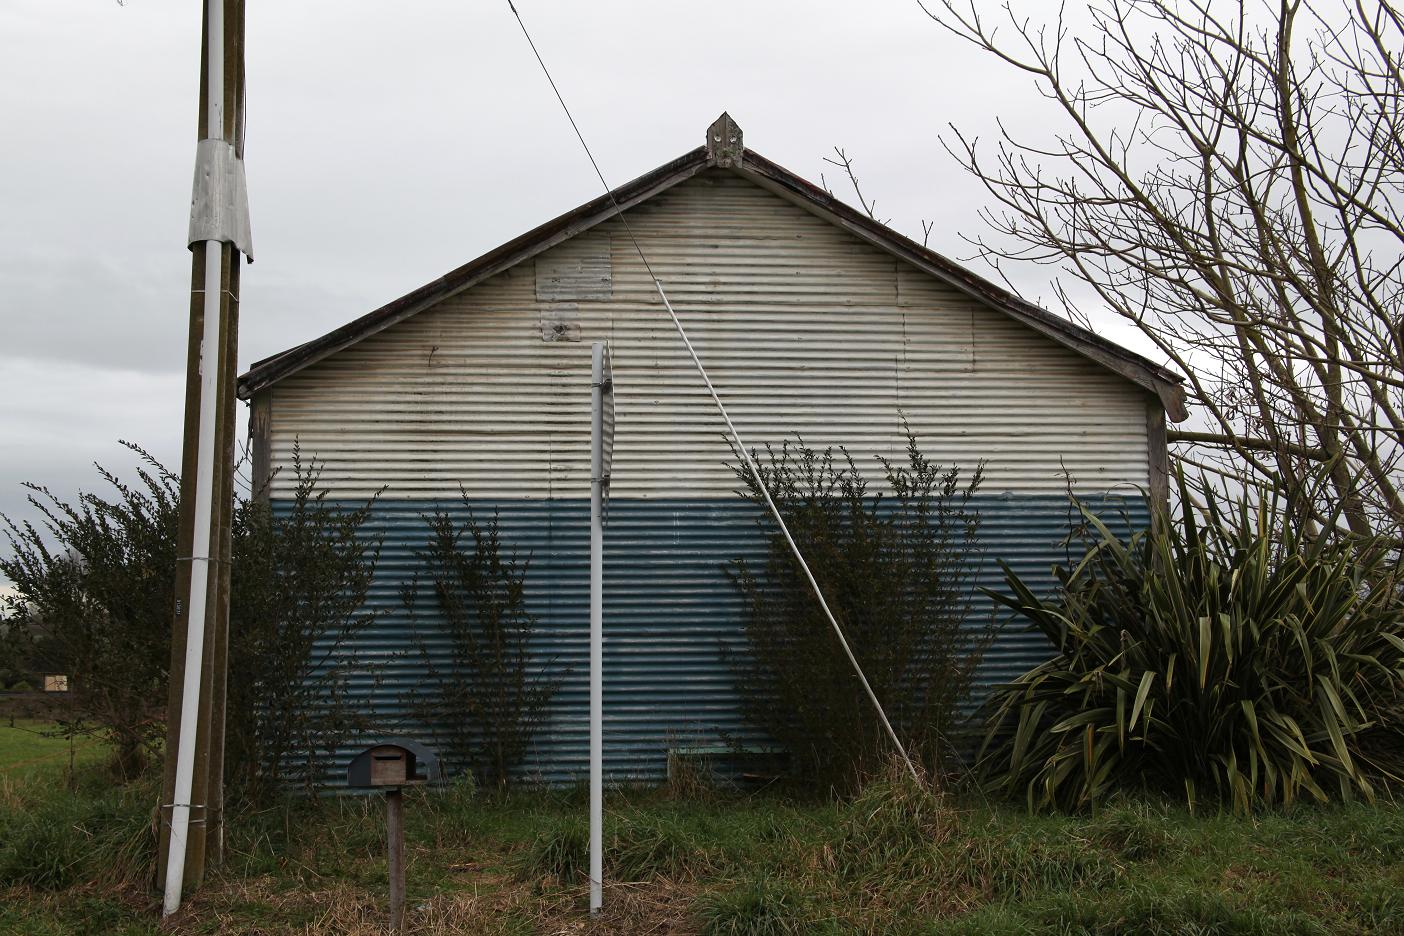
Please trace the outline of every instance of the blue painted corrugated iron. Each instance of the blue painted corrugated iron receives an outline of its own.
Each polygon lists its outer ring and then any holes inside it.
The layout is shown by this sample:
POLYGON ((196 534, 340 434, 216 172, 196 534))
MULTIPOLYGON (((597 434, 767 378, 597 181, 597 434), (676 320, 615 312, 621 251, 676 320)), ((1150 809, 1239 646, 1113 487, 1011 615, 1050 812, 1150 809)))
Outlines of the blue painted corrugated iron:
MULTIPOLYGON (((767 747, 768 741, 744 723, 723 644, 742 649, 741 598, 722 570, 739 556, 762 561, 767 544, 754 507, 740 500, 613 500, 606 536, 605 599, 605 774, 611 782, 656 781, 666 776, 668 751, 676 748, 767 747)), ((588 753, 588 502, 581 500, 519 501, 473 504, 480 521, 498 511, 504 543, 530 559, 527 590, 529 609, 540 618, 533 656, 542 673, 560 687, 519 771, 523 778, 566 784, 585 776, 588 753)), ((414 724, 415 695, 429 690, 399 591, 415 571, 426 534, 423 516, 439 508, 466 518, 462 503, 380 501, 363 533, 384 538, 380 564, 367 604, 380 615, 358 638, 357 652, 384 670, 352 681, 357 700, 372 717, 378 731, 432 736, 432 727, 414 724)), ((1077 515, 1066 499, 1053 496, 979 495, 982 555, 974 586, 1002 587, 997 559, 1004 559, 1025 579, 1051 585, 1050 568, 1081 556, 1080 548, 1063 543, 1077 515)), ((1047 658, 1051 651, 1045 637, 1007 626, 986 652, 975 690, 977 697, 1047 658)), ((1142 498, 1110 498, 1100 511, 1114 527, 1145 527, 1149 520, 1142 498)), ((336 785, 357 745, 352 743, 326 764, 327 781, 336 785)), ((987 598, 977 595, 971 599, 970 622, 983 623, 994 610, 987 598)))

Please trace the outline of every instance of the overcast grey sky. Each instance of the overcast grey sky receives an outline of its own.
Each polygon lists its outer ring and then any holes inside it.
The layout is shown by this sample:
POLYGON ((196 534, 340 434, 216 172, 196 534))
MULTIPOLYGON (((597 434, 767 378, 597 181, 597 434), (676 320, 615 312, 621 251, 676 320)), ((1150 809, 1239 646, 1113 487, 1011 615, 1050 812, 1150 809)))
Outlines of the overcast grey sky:
MULTIPOLYGON (((94 460, 124 472, 133 462, 116 440, 138 441, 169 466, 178 463, 190 260, 184 246, 194 153, 201 3, 190 0, 4 0, 0 19, 0 513, 29 518, 20 481, 39 480, 65 496, 95 484, 94 460)), ((247 363, 326 332, 599 193, 595 179, 503 0, 383 2, 249 2, 247 30, 248 124, 246 156, 256 261, 244 270, 239 362, 247 363)), ((996 113, 1015 126, 1040 127, 1042 106, 1030 82, 943 32, 911 1, 758 0, 745 5, 623 0, 518 0, 519 7, 612 184, 617 185, 700 144, 705 127, 725 108, 741 123, 748 145, 816 182, 835 143, 854 155, 864 188, 896 228, 920 238, 920 219, 935 220, 931 246, 956 258, 969 254, 958 233, 976 233, 985 197, 939 144, 948 122, 988 135, 996 113)), ((1046 274, 1034 269, 1017 282, 1031 299, 1046 293, 1046 274)))

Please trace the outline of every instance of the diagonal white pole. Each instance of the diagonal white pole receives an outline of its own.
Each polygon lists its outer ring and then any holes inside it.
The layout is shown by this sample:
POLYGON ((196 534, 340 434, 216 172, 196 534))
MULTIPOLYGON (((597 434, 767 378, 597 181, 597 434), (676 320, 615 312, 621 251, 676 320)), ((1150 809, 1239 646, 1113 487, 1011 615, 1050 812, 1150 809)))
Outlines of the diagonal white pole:
POLYGON ((850 664, 877 713, 884 729, 904 761, 914 780, 921 782, 914 764, 892 726, 853 652, 825 597, 773 499, 750 453, 728 414, 668 297, 660 280, 655 277, 654 283, 667 311, 695 366, 724 421, 735 444, 800 567, 804 573, 850 664))

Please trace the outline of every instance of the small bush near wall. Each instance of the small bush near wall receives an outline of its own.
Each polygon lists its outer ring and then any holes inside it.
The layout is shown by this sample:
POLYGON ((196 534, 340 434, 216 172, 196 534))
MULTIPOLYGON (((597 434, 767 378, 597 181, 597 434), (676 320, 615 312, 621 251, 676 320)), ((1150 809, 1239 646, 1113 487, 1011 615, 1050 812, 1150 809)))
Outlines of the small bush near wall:
MULTIPOLYGON (((909 433, 905 463, 879 459, 891 494, 870 495, 867 482, 846 450, 819 452, 799 442, 769 453, 757 466, 850 645, 904 745, 934 773, 944 767, 959 703, 967 692, 989 631, 965 626, 979 519, 971 501, 981 481, 980 469, 963 485, 959 470, 933 464, 921 454, 916 438, 909 433)), ((727 571, 744 599, 745 647, 730 655, 746 715, 789 751, 795 775, 844 792, 881 771, 893 751, 872 706, 799 565, 767 510, 761 489, 744 464, 734 466, 745 497, 767 512, 758 521, 769 541, 763 566, 737 559, 727 571)))
POLYGON ((530 662, 530 643, 539 621, 526 607, 525 588, 529 562, 503 550, 497 516, 480 523, 464 495, 465 521, 460 523, 444 510, 425 516, 428 538, 419 555, 421 570, 402 592, 402 601, 414 624, 415 645, 426 675, 425 689, 408 700, 417 717, 442 735, 451 757, 487 787, 508 788, 512 770, 520 761, 559 683, 539 676, 530 662))
MULTIPOLYGON (((68 674, 68 693, 52 693, 44 712, 77 732, 99 735, 112 744, 119 779, 137 777, 164 739, 176 567, 179 479, 140 448, 128 446, 146 462, 134 486, 99 468, 109 494, 82 493, 71 503, 34 484, 30 500, 43 516, 42 528, 1 519, 9 541, 0 568, 14 583, 15 595, 4 598, 0 658, 22 661, 30 670, 68 674)), ((370 506, 350 510, 334 503, 320 484, 318 466, 294 454, 295 493, 287 513, 272 513, 264 504, 238 497, 234 513, 226 764, 235 785, 315 783, 311 755, 333 748, 360 720, 345 691, 352 670, 368 671, 354 659, 352 637, 370 618, 360 611, 378 556, 378 545, 358 535, 370 506)))
POLYGON ((1076 566, 1057 569, 1057 593, 1043 598, 1006 567, 1007 595, 993 595, 1053 641, 1058 655, 996 693, 981 762, 992 788, 1025 798, 1031 808, 1081 809, 1097 805, 1119 788, 1142 788, 1184 797, 1192 808, 1207 800, 1244 812, 1303 799, 1374 798, 1404 775, 1404 623, 1397 576, 1397 554, 1377 544, 1309 534, 1279 492, 1259 488, 1229 498, 1203 479, 1192 483, 1180 474, 1178 515, 1124 542, 1085 510, 1093 541, 1076 566))
POLYGON ((310 791, 322 783, 321 766, 353 735, 369 727, 371 715, 363 700, 351 697, 352 678, 375 678, 377 669, 358 650, 356 636, 376 618, 364 605, 379 560, 380 540, 361 533, 375 499, 354 509, 333 501, 320 481, 321 470, 294 448, 292 496, 276 512, 262 499, 240 500, 235 507, 231 587, 229 671, 227 705, 226 772, 237 787, 254 794, 292 785, 310 791))

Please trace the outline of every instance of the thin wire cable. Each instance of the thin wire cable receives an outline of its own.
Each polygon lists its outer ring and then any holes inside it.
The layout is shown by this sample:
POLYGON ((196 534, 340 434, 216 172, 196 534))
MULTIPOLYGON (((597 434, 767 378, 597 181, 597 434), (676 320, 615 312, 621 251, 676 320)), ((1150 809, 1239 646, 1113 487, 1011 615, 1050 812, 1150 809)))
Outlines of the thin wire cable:
POLYGON ((921 782, 915 765, 892 726, 813 574, 772 497, 759 470, 708 375, 665 291, 662 281, 654 272, 622 209, 604 175, 512 0, 506 1, 562 108, 634 247, 654 284, 673 323, 709 393, 724 421, 736 446, 813 591, 838 640, 847 659, 876 711, 885 731, 903 759, 914 780, 921 782))
POLYGON ((658 278, 654 273, 615 196, 612 188, 608 183, 582 133, 523 21, 512 0, 507 0, 508 5, 550 85, 587 157, 612 204, 619 211, 618 215, 634 247, 652 280, 658 284, 658 278))

